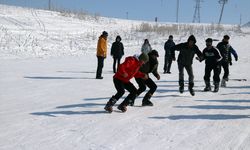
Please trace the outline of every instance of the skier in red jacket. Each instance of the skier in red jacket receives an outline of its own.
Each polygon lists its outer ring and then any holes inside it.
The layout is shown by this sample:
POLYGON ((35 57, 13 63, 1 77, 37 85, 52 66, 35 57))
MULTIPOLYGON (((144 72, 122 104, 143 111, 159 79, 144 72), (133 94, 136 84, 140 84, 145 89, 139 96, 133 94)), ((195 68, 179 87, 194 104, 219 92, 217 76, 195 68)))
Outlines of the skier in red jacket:
POLYGON ((125 92, 125 88, 128 92, 129 90, 129 94, 124 100, 117 108, 123 112, 126 112, 127 108, 126 108, 130 101, 130 100, 135 99, 137 90, 136 88, 130 81, 133 77, 142 78, 148 79, 147 78, 149 77, 147 75, 139 71, 140 67, 149 60, 149 58, 147 54, 143 53, 138 57, 134 56, 130 56, 125 59, 124 63, 123 63, 119 66, 118 70, 113 77, 113 82, 115 87, 117 91, 117 93, 111 97, 109 101, 107 103, 104 109, 108 112, 112 113, 114 104, 122 97, 125 92))

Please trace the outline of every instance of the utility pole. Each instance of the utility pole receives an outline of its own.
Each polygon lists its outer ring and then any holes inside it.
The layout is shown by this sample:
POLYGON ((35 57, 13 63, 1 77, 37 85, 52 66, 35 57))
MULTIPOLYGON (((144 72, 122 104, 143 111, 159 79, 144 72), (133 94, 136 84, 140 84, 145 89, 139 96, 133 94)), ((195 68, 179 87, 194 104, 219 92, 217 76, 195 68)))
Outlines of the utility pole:
POLYGON ((178 24, 179 18, 179 0, 177 0, 177 4, 176 15, 176 21, 178 24))
POLYGON ((240 14, 240 26, 242 23, 242 14, 240 14))
POLYGON ((200 11, 201 5, 200 7, 201 1, 202 0, 194 0, 196 1, 195 10, 193 18, 193 22, 192 20, 193 23, 197 21, 199 24, 200 22, 200 11))
POLYGON ((222 17, 224 9, 225 4, 229 1, 227 0, 219 0, 219 3, 222 4, 222 7, 219 20, 218 24, 222 23, 221 22, 222 17))
POLYGON ((51 10, 51 0, 48 0, 48 9, 51 10))

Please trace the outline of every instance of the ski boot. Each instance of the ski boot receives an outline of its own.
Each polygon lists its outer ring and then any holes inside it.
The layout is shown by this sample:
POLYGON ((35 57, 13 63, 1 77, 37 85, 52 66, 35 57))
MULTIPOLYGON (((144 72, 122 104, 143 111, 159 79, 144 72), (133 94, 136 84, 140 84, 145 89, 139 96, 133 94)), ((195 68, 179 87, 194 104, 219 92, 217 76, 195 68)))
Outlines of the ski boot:
POLYGON ((219 82, 215 82, 214 85, 214 91, 212 92, 218 92, 219 90, 219 82))
POLYGON ((210 91, 211 91, 211 86, 209 81, 205 81, 206 87, 204 89, 205 92, 210 91))
POLYGON ((184 92, 184 81, 179 81, 179 92, 182 93, 184 92))
POLYGON ((134 106, 134 100, 129 100, 129 104, 127 105, 131 106, 134 106))
POLYGON ((113 107, 112 109, 113 106, 116 102, 117 100, 113 97, 115 96, 112 96, 105 106, 104 108, 107 112, 112 113, 113 111, 113 107))
POLYGON ((222 79, 221 83, 221 87, 226 87, 226 79, 222 79))
POLYGON ((122 112, 126 112, 127 111, 127 107, 129 103, 129 100, 125 99, 120 105, 118 105, 117 109, 121 110, 122 112))
POLYGON ((195 94, 194 90, 193 89, 194 83, 189 83, 189 87, 188 88, 191 95, 194 96, 195 94))
POLYGON ((142 103, 142 106, 153 106, 153 104, 150 100, 150 99, 152 96, 152 94, 148 93, 144 96, 142 103))

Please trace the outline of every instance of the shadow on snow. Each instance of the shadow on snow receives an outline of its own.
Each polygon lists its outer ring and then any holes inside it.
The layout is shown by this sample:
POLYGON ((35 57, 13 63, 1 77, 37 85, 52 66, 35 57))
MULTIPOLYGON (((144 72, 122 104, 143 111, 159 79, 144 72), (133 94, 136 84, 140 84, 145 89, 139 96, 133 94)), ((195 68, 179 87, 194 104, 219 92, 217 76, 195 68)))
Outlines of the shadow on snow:
POLYGON ((233 110, 243 110, 250 109, 250 106, 245 106, 229 105, 198 105, 194 106, 175 106, 175 108, 186 108, 201 109, 218 109, 233 110))
POLYGON ((36 76, 32 77, 28 76, 23 77, 29 79, 42 79, 40 80, 44 79, 48 80, 55 79, 60 79, 58 80, 63 79, 94 79, 96 78, 82 77, 56 77, 42 76, 36 76))
POLYGON ((151 119, 161 119, 178 120, 224 120, 241 119, 249 119, 250 117, 249 115, 235 115, 219 114, 203 114, 199 115, 174 115, 166 117, 154 116, 156 117, 148 117, 151 119))
POLYGON ((56 117, 56 115, 79 115, 94 114, 104 114, 108 112, 102 111, 52 111, 50 112, 39 112, 31 113, 31 115, 46 116, 52 117, 56 117))

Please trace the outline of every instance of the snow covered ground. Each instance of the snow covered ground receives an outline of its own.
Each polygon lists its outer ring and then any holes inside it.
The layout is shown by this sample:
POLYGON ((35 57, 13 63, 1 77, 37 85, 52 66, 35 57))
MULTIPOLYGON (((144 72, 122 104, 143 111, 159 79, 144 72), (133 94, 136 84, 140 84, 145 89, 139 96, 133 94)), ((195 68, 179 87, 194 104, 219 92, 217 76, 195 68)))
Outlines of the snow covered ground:
MULTIPOLYGON (((194 61, 195 85, 196 95, 192 98, 185 87, 185 93, 179 95, 178 88, 178 73, 176 61, 172 66, 172 74, 162 74, 164 57, 163 45, 167 37, 151 37, 152 47, 158 50, 160 54, 159 61, 159 71, 162 79, 156 82, 159 87, 152 98, 153 107, 141 107, 142 94, 137 100, 134 107, 128 107, 127 113, 121 113, 117 109, 111 114, 106 113, 103 108, 107 101, 115 92, 112 80, 112 59, 110 55, 105 61, 103 72, 104 80, 95 80, 96 65, 97 61, 95 54, 96 41, 102 30, 106 30, 110 33, 109 40, 109 47, 118 32, 127 37, 134 37, 125 33, 140 21, 133 21, 101 18, 104 20, 98 22, 91 20, 87 22, 69 17, 64 17, 54 12, 5 6, 0 4, 0 27, 1 31, 0 66, 0 150, 7 150, 19 149, 28 150, 42 150, 46 149, 63 150, 75 150, 84 149, 103 150, 130 149, 134 150, 155 149, 159 150, 166 149, 203 149, 221 149, 238 149, 247 150, 250 146, 250 80, 249 76, 250 54, 250 34, 244 34, 230 33, 231 37, 230 42, 237 51, 240 59, 230 67, 230 78, 227 88, 221 88, 218 93, 202 92, 203 88, 204 63, 194 61), (247 79, 242 82, 238 79, 247 79)), ((132 55, 139 52, 140 45, 145 37, 141 37, 141 39, 125 38, 122 42, 124 43, 126 56, 132 55), (130 39, 129 43, 125 39, 130 39)), ((202 50, 207 35, 199 35, 197 44, 202 50)), ((185 41, 186 37, 181 39, 182 35, 174 35, 176 42, 185 41)), ((221 39, 221 34, 212 38, 221 39)))

